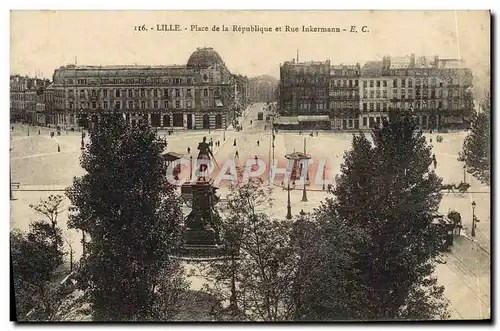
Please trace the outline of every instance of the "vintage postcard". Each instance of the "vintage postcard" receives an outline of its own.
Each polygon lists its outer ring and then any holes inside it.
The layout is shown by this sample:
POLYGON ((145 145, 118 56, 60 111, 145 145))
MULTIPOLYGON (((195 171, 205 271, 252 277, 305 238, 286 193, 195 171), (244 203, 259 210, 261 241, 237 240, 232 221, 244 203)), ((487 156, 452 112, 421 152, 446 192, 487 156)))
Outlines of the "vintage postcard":
POLYGON ((132 321, 137 322, 216 321, 362 321, 491 320, 491 218, 490 11, 56 11, 10 11, 10 228, 12 303, 12 321, 132 321))

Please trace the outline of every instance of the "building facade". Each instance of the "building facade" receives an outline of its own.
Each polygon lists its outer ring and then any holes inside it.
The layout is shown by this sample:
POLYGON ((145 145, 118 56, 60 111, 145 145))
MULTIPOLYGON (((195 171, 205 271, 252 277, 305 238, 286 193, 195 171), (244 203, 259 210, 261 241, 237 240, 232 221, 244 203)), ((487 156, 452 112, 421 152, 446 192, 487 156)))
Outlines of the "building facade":
POLYGON ((240 75, 234 74, 232 76, 232 83, 231 83, 233 87, 231 91, 232 91, 231 97, 234 101, 231 107, 231 112, 234 112, 233 119, 239 114, 245 109, 249 102, 249 96, 248 98, 249 90, 249 81, 248 77, 240 75))
POLYGON ((49 84, 49 80, 16 75, 12 75, 10 78, 10 113, 12 121, 19 121, 34 125, 38 123, 37 118, 45 111, 44 98, 44 91, 49 84))
POLYGON ((84 66, 68 65, 55 70, 53 79, 54 107, 54 118, 58 125, 69 127, 92 127, 102 115, 114 111, 121 112, 128 123, 133 125, 142 120, 148 121, 154 128, 215 129, 224 128, 231 123, 233 114, 230 110, 234 102, 234 80, 219 54, 211 48, 198 48, 189 58, 186 65, 164 66, 84 66))
POLYGON ((472 113, 474 108, 472 92, 473 80, 472 71, 466 67, 464 62, 456 59, 440 59, 436 56, 432 57, 415 57, 413 54, 407 57, 393 59, 385 56, 383 78, 388 78, 391 86, 391 99, 390 108, 411 110, 415 115, 418 126, 422 128, 431 129, 447 126, 452 126, 457 123, 463 123, 463 119, 469 117, 472 113))
POLYGON ((329 108, 330 65, 330 60, 322 62, 313 61, 297 63, 293 60, 280 66, 280 87, 279 112, 283 119, 278 119, 275 123, 279 125, 285 123, 287 119, 294 117, 299 122, 299 126, 307 129, 312 128, 330 129, 329 108))
POLYGON ((330 71, 329 104, 331 123, 331 128, 342 129, 359 129, 360 103, 360 95, 359 85, 361 69, 359 64, 354 65, 332 65, 330 71))
POLYGON ((390 86, 392 82, 389 78, 383 76, 383 62, 379 61, 369 61, 362 67, 359 88, 359 93, 360 97, 359 102, 360 113, 359 118, 359 128, 364 129, 375 128, 373 127, 381 126, 383 120, 388 118, 389 110, 391 109, 390 105, 392 96, 390 86))

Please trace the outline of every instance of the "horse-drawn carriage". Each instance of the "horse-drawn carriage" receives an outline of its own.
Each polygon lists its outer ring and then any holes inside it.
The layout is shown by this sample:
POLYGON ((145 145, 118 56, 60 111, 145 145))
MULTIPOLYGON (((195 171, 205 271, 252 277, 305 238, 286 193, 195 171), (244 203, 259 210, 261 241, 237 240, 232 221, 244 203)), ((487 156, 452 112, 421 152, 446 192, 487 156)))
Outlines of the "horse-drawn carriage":
POLYGON ((455 191, 453 190, 457 190, 462 194, 466 193, 469 188, 470 188, 470 184, 462 182, 458 185, 454 184, 443 184, 441 187, 441 191, 446 190, 448 194, 449 193, 451 192, 455 194, 455 191))

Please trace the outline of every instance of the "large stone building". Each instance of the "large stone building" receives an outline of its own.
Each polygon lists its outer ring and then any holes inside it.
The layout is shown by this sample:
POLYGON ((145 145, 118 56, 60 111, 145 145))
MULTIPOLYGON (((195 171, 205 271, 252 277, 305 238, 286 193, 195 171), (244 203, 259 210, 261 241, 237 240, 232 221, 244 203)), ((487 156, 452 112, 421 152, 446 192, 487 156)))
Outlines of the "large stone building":
POLYGON ((121 65, 117 66, 86 66, 68 65, 55 70, 53 81, 55 104, 53 116, 58 125, 69 127, 81 126, 85 127, 92 126, 104 114, 113 111, 120 111, 131 125, 146 119, 153 127, 194 129, 225 128, 232 122, 235 112, 234 102, 238 84, 227 68, 219 54, 211 48, 198 48, 189 58, 186 65, 156 66, 121 65))
POLYGON ((360 104, 359 87, 359 81, 361 69, 359 64, 354 65, 332 65, 330 69, 330 86, 329 91, 330 99, 329 106, 332 128, 343 129, 358 129, 359 127, 360 104))
POLYGON ((329 106, 330 66, 330 61, 318 62, 314 61, 298 63, 294 60, 285 62, 280 68, 280 87, 279 110, 280 114, 283 118, 278 119, 275 123, 278 125, 292 125, 294 116, 299 125, 305 128, 330 128, 329 106))
POLYGON ((463 125, 474 110, 472 91, 472 71, 466 67, 464 62, 456 59, 440 59, 436 56, 432 57, 417 57, 411 55, 404 57, 384 57, 382 61, 370 61, 361 66, 330 65, 330 61, 301 63, 287 62, 280 67, 280 93, 279 112, 282 117, 277 123, 284 122, 289 127, 305 127, 300 119, 301 115, 315 116, 316 128, 324 128, 322 115, 329 115, 330 127, 342 129, 368 129, 376 126, 380 126, 391 110, 409 110, 413 112, 419 127, 428 129, 463 125), (329 87, 324 85, 325 73, 328 73, 329 87), (325 90, 330 99, 326 103, 324 96, 325 90))

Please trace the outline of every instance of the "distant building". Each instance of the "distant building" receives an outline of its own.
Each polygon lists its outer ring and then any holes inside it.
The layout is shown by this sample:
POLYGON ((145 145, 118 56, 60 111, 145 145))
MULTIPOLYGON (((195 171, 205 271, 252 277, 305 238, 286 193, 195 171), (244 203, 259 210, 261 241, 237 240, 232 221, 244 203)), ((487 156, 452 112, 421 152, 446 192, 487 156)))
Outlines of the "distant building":
MULTIPOLYGON (((34 125, 38 124, 39 115, 44 113, 45 109, 44 98, 44 94, 45 88, 49 85, 49 81, 45 79, 35 78, 17 75, 12 75, 10 78, 10 104, 11 120, 18 121, 34 125)), ((45 119, 41 120, 42 124, 45 124, 45 119)))
POLYGON ((156 66, 123 65, 113 66, 92 66, 68 65, 55 70, 53 82, 55 108, 52 116, 58 125, 73 127, 92 127, 102 115, 114 111, 121 112, 128 123, 134 124, 141 120, 147 120, 153 127, 164 128, 205 129, 217 129, 224 128, 231 124, 234 116, 235 91, 243 89, 238 79, 231 75, 220 55, 211 48, 198 48, 189 58, 186 65, 156 66))
POLYGON ((249 85, 249 97, 252 102, 275 102, 277 99, 276 90, 278 87, 278 80, 272 77, 266 75, 250 78, 249 85))
POLYGON ((249 81, 248 77, 240 75, 233 74, 231 78, 231 82, 232 88, 231 92, 231 97, 234 101, 231 107, 231 111, 236 112, 238 114, 245 109, 249 102, 249 81))

